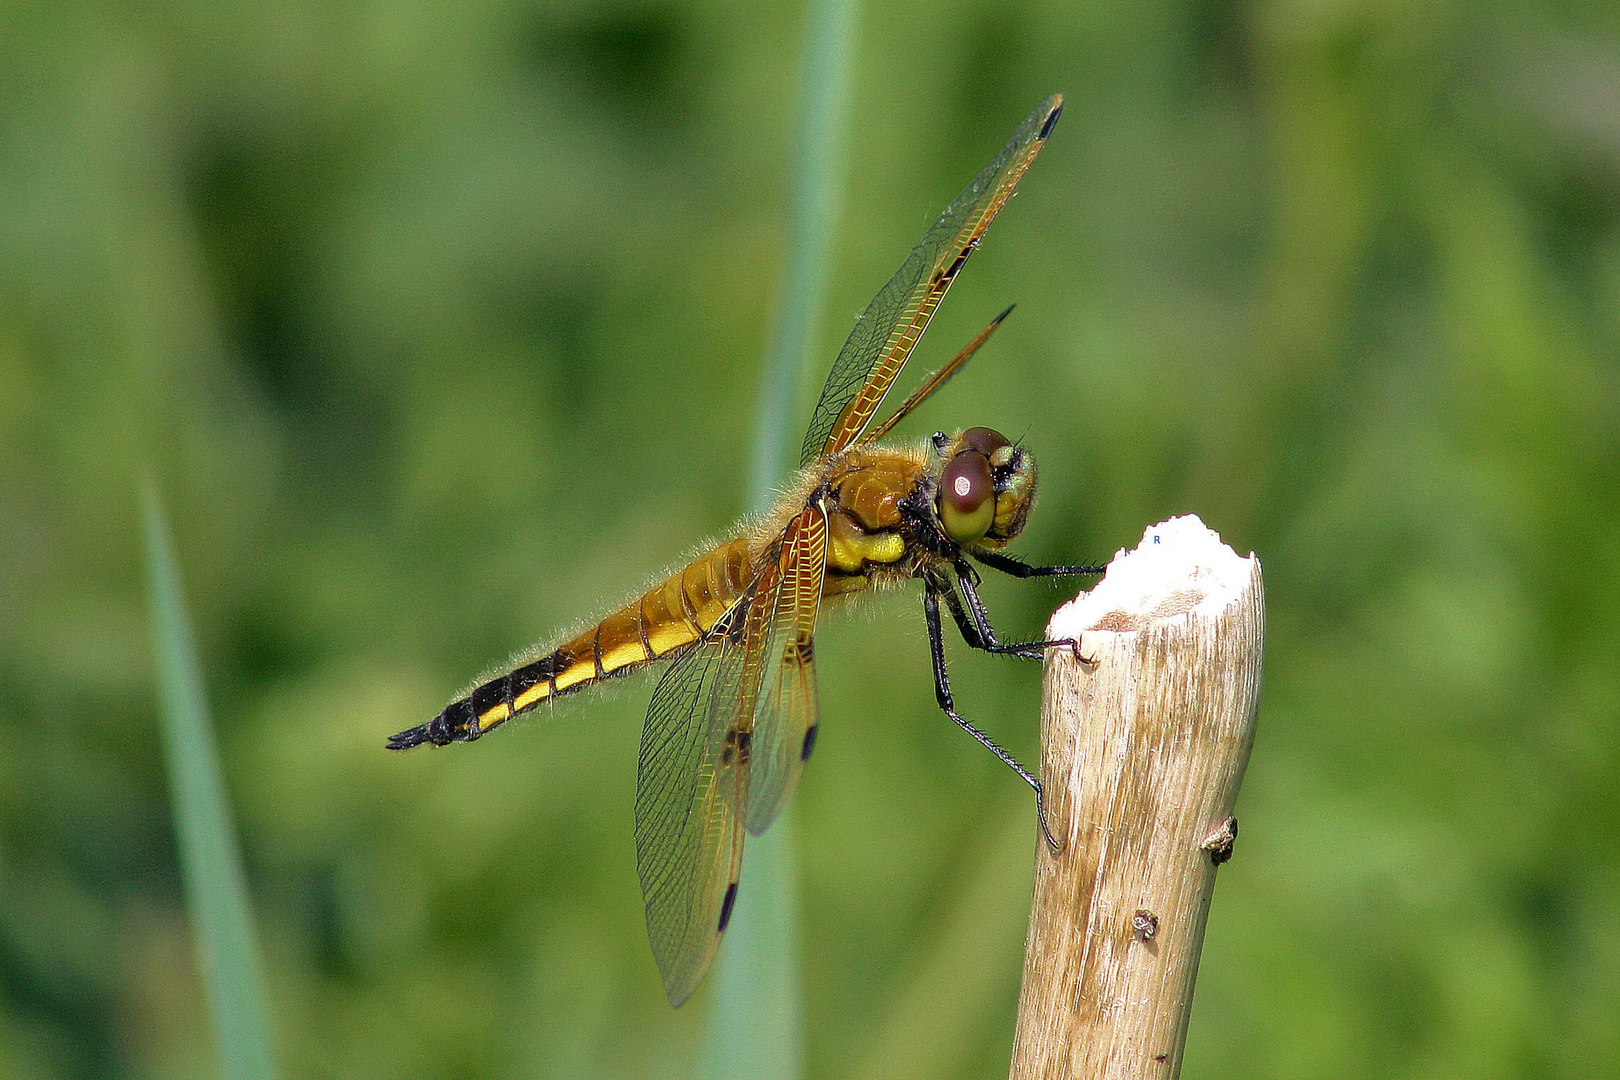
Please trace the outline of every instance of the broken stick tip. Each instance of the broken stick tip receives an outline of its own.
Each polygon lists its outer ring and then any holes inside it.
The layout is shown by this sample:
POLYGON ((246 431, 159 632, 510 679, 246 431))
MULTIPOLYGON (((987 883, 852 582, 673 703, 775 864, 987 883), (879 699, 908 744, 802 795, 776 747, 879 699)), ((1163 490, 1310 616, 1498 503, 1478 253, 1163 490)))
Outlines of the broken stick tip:
POLYGON ((1137 548, 1119 551, 1108 566, 1105 576, 1092 588, 1058 610, 1049 623, 1048 638, 1067 639, 1089 630, 1124 632, 1138 630, 1152 622, 1191 613, 1206 618, 1216 617, 1238 600, 1254 576, 1254 556, 1240 557, 1194 514, 1170 519, 1147 528, 1137 548))

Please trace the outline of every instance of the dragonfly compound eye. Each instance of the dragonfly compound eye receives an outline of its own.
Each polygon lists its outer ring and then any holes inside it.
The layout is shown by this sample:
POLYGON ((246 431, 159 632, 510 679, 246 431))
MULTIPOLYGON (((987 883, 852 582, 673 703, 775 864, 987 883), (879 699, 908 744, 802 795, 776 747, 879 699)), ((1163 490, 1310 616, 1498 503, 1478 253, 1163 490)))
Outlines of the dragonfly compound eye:
POLYGON ((945 468, 940 480, 938 511, 942 527, 950 538, 959 543, 973 543, 983 538, 993 522, 995 510, 995 487, 989 461, 985 455, 976 449, 962 449, 945 468))
POLYGON ((986 458, 990 458, 1000 449, 1011 445, 1009 440, 998 431, 985 427, 974 427, 964 431, 961 436, 962 446, 980 451, 986 458))

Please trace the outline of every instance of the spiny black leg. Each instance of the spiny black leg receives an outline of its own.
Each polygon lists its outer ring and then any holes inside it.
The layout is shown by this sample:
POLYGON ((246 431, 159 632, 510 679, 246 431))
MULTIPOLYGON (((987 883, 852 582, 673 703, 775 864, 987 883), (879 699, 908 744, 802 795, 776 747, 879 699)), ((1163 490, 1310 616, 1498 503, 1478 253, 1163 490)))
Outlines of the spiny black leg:
POLYGON ((959 599, 954 588, 946 582, 938 586, 937 593, 942 596, 965 642, 972 648, 987 651, 991 643, 987 642, 977 626, 969 616, 959 599))
POLYGON ((1053 647, 1069 647, 1079 661, 1089 663, 1079 652, 1078 640, 1070 639, 1049 640, 1004 644, 998 641, 989 620, 987 610, 977 592, 978 575, 964 562, 957 565, 958 581, 968 608, 964 614, 953 592, 947 594, 947 601, 968 645, 990 653, 1013 655, 1028 659, 1042 659, 1045 649, 1053 647), (973 629, 972 635, 967 631, 970 624, 973 629))
POLYGON ((1044 793, 1040 781, 990 738, 956 712, 947 676, 941 618, 939 610, 939 593, 932 583, 927 583, 924 592, 925 616, 928 630, 938 704, 951 719, 1014 771, 1033 788, 1036 796, 1038 821, 1045 840, 1054 853, 1061 851, 1062 847, 1053 837, 1048 827, 1044 801, 1044 793))
POLYGON ((1105 573, 1106 566, 1074 565, 1043 567, 1032 566, 1006 555, 989 551, 975 550, 968 553, 974 559, 994 569, 1022 579, 1053 576, 1079 576, 1105 573))

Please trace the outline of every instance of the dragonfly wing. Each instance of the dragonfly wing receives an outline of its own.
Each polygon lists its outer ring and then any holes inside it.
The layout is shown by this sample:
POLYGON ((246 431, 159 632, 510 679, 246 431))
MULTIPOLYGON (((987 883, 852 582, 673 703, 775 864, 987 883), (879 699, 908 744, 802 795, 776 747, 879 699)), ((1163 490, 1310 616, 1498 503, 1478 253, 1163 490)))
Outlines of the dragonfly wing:
POLYGON ((1012 311, 1014 306, 1010 306, 999 315, 950 361, 946 365, 927 376, 897 409, 881 423, 869 427, 859 440, 863 444, 872 443, 881 439, 914 409, 925 401, 951 378, 976 352, 989 338, 1012 311))
POLYGON ((741 629, 756 592, 752 589, 664 673, 653 694, 642 736, 635 813, 637 865, 644 895, 650 943, 671 1005, 680 1006, 701 981, 728 923, 737 893, 745 836, 740 808, 746 805, 748 777, 747 755, 738 753, 738 732, 750 718, 754 696, 744 693, 746 658, 741 629))
POLYGON ((1001 153, 945 210, 861 316, 834 363, 815 410, 802 447, 801 466, 852 444, 873 416, 954 279, 1042 146, 1063 107, 1061 95, 1052 95, 1025 119, 1001 153))
POLYGON ((824 509, 819 502, 806 508, 786 529, 777 568, 780 578, 765 640, 764 667, 759 687, 751 745, 746 828, 755 835, 763 833, 777 816, 797 782, 814 741, 818 718, 818 705, 813 653, 813 636, 817 620, 826 564, 827 524, 824 509))
POLYGON ((817 711, 811 645, 825 564, 827 526, 820 502, 803 510, 786 528, 778 555, 727 613, 665 673, 655 690, 642 734, 636 806, 636 846, 650 941, 671 1004, 681 1005, 701 980, 728 925, 737 895, 746 828, 762 833, 780 809, 802 769, 817 711))

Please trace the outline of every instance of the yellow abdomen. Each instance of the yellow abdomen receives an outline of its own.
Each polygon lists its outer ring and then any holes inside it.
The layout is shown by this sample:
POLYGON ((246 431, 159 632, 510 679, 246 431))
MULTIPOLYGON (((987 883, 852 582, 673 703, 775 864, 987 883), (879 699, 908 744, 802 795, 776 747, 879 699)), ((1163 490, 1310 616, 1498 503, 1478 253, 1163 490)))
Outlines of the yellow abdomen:
POLYGON ((604 679, 664 658, 698 640, 744 594, 757 572, 755 560, 774 548, 782 522, 802 510, 813 491, 825 491, 828 532, 824 596, 854 593, 870 586, 869 570, 899 567, 908 552, 900 531, 899 502, 911 491, 925 465, 919 455, 904 451, 862 446, 831 460, 819 472, 802 474, 796 489, 784 496, 776 514, 759 529, 716 546, 647 592, 556 649, 480 685, 445 708, 433 721, 394 736, 389 745, 397 750, 430 742, 438 745, 472 740, 516 715, 554 697, 584 689, 604 679))
POLYGON ((553 697, 583 689, 599 681, 662 658, 691 643, 713 626, 746 588, 754 572, 750 564, 750 537, 740 537, 711 549, 678 572, 552 652, 481 685, 445 708, 432 722, 394 736, 389 745, 398 750, 430 741, 438 745, 474 739, 506 720, 553 697))

